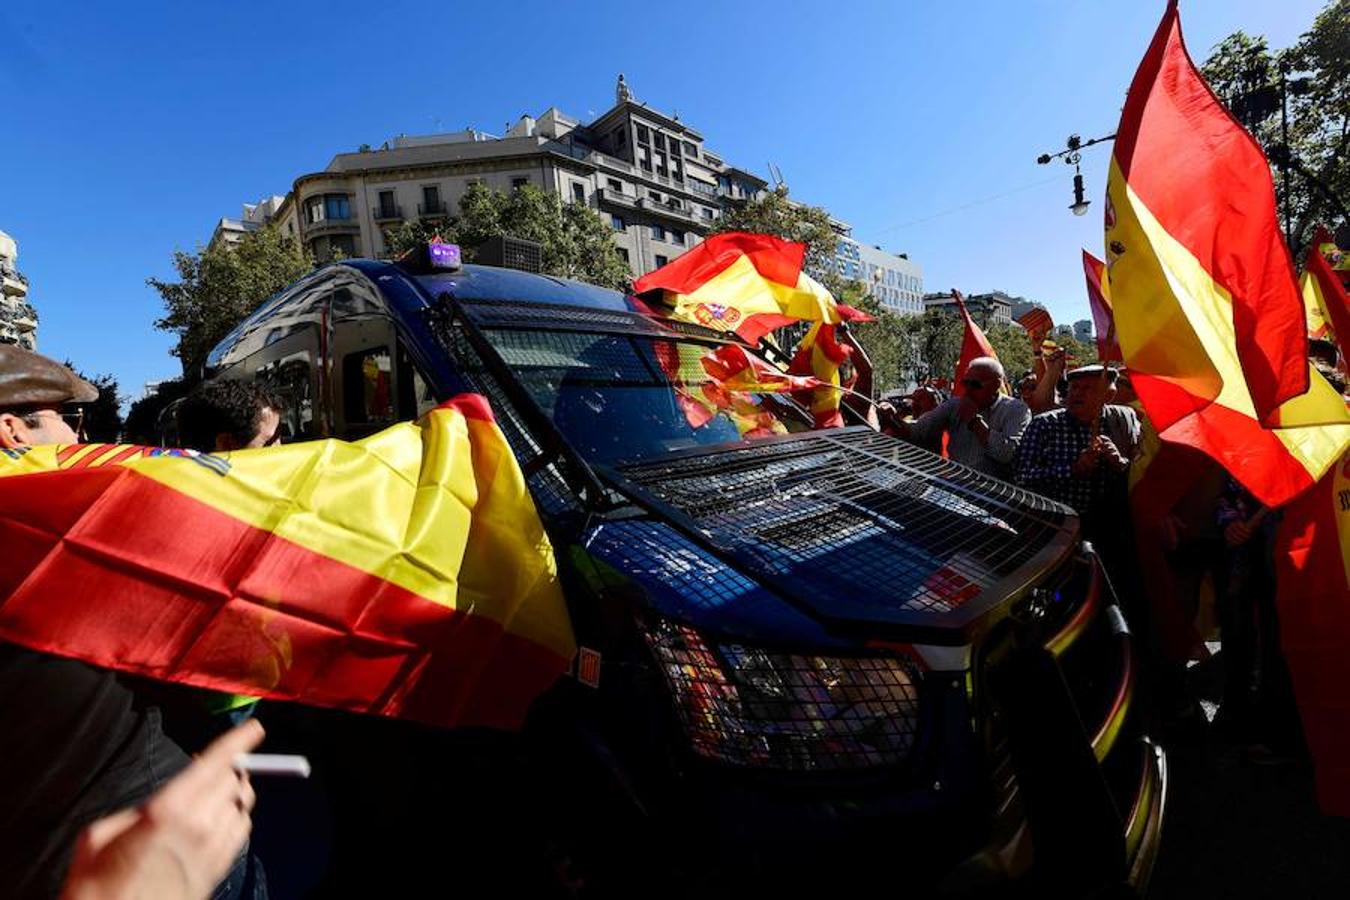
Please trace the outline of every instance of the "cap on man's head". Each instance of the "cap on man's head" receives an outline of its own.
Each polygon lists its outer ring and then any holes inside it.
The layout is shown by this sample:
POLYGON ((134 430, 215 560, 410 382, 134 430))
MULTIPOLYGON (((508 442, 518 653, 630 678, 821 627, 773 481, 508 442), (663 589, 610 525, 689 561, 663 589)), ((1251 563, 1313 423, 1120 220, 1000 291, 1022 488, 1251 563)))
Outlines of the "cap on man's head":
POLYGON ((1076 368, 1067 372, 1065 377, 1070 381, 1089 376, 1102 377, 1105 370, 1107 383, 1114 384, 1118 376, 1118 370, 1098 364, 1091 364, 1076 368))
POLYGON ((96 387, 78 376, 67 367, 46 357, 13 345, 0 344, 0 411, 39 406, 57 406, 68 403, 83 403, 95 401, 100 393, 96 387))

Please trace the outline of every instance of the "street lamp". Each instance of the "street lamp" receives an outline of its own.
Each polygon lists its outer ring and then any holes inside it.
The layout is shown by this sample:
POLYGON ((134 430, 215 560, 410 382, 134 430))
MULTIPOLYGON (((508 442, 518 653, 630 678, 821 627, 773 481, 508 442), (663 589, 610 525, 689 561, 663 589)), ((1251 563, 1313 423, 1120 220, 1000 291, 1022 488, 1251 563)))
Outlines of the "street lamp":
POLYGON ((1071 134, 1066 141, 1066 149, 1053 154, 1043 153, 1037 159, 1038 164, 1047 164, 1056 158, 1063 158, 1065 163, 1074 166, 1075 172, 1073 179, 1074 202, 1068 207, 1075 216, 1085 215, 1092 201, 1085 199, 1084 183, 1079 164, 1081 159, 1081 149, 1116 138, 1115 134, 1083 141, 1079 135, 1071 134))

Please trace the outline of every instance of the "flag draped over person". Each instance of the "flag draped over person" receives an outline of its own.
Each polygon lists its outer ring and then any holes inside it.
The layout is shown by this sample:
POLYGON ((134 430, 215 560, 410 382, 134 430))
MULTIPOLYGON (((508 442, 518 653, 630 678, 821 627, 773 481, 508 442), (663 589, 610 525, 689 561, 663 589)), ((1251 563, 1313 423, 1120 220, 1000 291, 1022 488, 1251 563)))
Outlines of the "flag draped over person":
POLYGON ((1109 287, 1104 278, 1106 264, 1084 249, 1083 261, 1090 309, 1092 313, 1099 359, 1103 362, 1112 361, 1124 361, 1116 336, 1115 325, 1109 295, 1109 287))
POLYGON ((1334 250, 1335 245, 1330 235, 1320 227, 1308 251, 1301 281, 1301 288, 1306 310, 1309 337, 1333 341, 1337 344, 1343 364, 1350 356, 1350 297, 1322 248, 1330 244, 1334 250))
POLYGON ((42 446, 0 453, 0 640, 159 680, 452 726, 519 727, 531 702, 569 668, 576 648, 551 549, 515 459, 482 396, 462 394, 413 423, 402 423, 358 442, 325 440, 216 455, 119 445, 42 446))
POLYGON ((734 333, 753 345, 775 328, 800 320, 837 323, 841 320, 837 305, 828 291, 803 271, 806 245, 763 234, 731 232, 711 236, 666 265, 642 276, 634 284, 635 295, 661 290, 673 317, 734 333))
MULTIPOLYGON (((954 379, 954 392, 959 394, 964 392, 961 381, 973 360, 980 357, 991 357, 997 359, 997 355, 992 345, 979 327, 973 320, 968 311, 960 292, 953 290, 952 294, 964 323, 964 333, 954 379)), ((1006 392, 1006 385, 1000 389, 1006 392)))
POLYGON ((1304 310, 1275 216, 1273 185, 1267 162, 1250 136, 1230 117, 1197 72, 1183 45, 1175 0, 1167 10, 1129 89, 1112 157, 1105 214, 1108 282, 1117 336, 1135 388, 1162 440, 1194 446, 1221 463, 1265 505, 1280 505, 1314 484, 1350 441, 1350 419, 1340 398, 1307 360, 1304 310))

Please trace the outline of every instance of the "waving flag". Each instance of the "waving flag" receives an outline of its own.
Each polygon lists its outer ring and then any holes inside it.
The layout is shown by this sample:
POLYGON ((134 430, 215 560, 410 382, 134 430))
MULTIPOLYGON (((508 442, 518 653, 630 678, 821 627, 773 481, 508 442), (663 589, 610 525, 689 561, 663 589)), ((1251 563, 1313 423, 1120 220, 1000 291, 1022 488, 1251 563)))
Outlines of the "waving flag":
POLYGON ((356 443, 328 440, 216 455, 115 445, 42 446, 0 455, 0 640, 160 680, 453 726, 519 727, 531 702, 566 671, 576 650, 550 547, 515 460, 482 397, 464 394, 412 423, 400 424, 356 443))
POLYGON ((727 344, 702 356, 702 365, 709 378, 719 387, 728 391, 767 393, 792 392, 820 387, 823 383, 815 377, 791 375, 776 368, 748 352, 745 348, 737 344, 727 344))
POLYGON ((816 428, 828 428, 843 427, 844 423, 841 411, 840 366, 851 357, 853 348, 838 341, 835 325, 819 322, 812 325, 798 345, 789 368, 790 372, 797 375, 811 375, 824 386, 801 394, 799 400, 811 409, 816 428))
POLYGON ((1112 361, 1124 361, 1115 332, 1115 325, 1109 297, 1109 287, 1104 278, 1106 264, 1084 249, 1083 259, 1089 302, 1093 318, 1099 359, 1103 362, 1112 361))
POLYGON ((1182 41, 1176 4, 1171 2, 1129 90, 1112 157, 1106 208, 1108 281, 1118 339, 1134 385, 1162 440, 1196 447, 1221 463, 1266 505, 1279 505, 1311 486, 1350 443, 1350 424, 1343 402, 1307 361, 1304 312, 1277 223, 1270 170, 1258 147, 1215 99, 1188 57, 1182 41))
MULTIPOLYGON (((965 327, 962 345, 956 368, 954 382, 954 391, 959 394, 965 393, 961 382, 971 362, 978 357, 992 357, 997 359, 997 355, 984 333, 970 316, 960 293, 954 290, 953 295, 965 327)), ((1000 390, 1006 391, 1006 386, 1000 390)))
POLYGON ((1016 320, 1026 331, 1033 347, 1034 351, 1038 350, 1042 342, 1053 328, 1053 320, 1049 312, 1042 307, 1035 306, 1016 320))
POLYGON ((1331 236, 1320 227, 1309 249, 1301 282, 1302 294, 1306 309, 1309 337, 1335 341, 1338 345, 1343 364, 1350 358, 1350 298, 1322 248, 1328 245, 1335 249, 1331 236))
POLYGON ((761 234, 731 232, 714 235, 666 265, 639 278, 634 285, 635 295, 661 290, 675 317, 725 331, 732 331, 752 344, 774 329, 794 321, 804 320, 836 323, 841 320, 834 300, 826 289, 802 271, 806 245, 761 234))

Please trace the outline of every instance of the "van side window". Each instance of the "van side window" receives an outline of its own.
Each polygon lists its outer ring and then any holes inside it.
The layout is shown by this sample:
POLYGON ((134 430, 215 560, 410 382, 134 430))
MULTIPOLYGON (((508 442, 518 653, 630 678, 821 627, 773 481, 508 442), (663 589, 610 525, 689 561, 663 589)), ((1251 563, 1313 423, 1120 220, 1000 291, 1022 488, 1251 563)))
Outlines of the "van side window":
POLYGON ((343 399, 345 420, 348 426, 387 425, 396 421, 392 356, 388 346, 380 346, 346 354, 342 360, 343 399))

